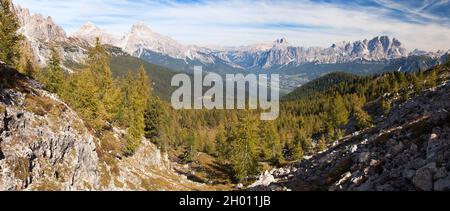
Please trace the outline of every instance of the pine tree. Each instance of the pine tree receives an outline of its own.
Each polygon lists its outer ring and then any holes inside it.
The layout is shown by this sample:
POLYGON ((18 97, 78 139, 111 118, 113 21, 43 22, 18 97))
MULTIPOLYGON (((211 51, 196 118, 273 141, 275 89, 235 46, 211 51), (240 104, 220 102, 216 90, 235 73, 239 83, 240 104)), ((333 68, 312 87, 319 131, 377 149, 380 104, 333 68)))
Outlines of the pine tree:
POLYGON ((327 149, 327 147, 326 142, 327 144, 326 138, 323 134, 322 136, 318 142, 318 151, 321 152, 327 149))
POLYGON ((139 93, 140 97, 141 95, 141 102, 144 107, 148 102, 151 96, 151 92, 150 81, 145 69, 145 68, 142 64, 139 68, 138 73, 137 82, 136 86, 140 88, 138 89, 139 93))
POLYGON ((365 111, 361 108, 357 107, 358 108, 354 108, 354 112, 353 114, 357 122, 358 128, 359 130, 364 129, 369 127, 372 126, 372 117, 365 111))
POLYGON ((291 148, 292 154, 292 159, 295 160, 303 160, 304 156, 304 151, 302 146, 301 143, 297 142, 294 142, 292 149, 291 148))
POLYGON ((61 66, 61 64, 60 57, 58 52, 55 48, 51 48, 51 56, 47 64, 46 71, 47 79, 45 83, 46 87, 49 91, 57 94, 61 94, 63 92, 65 79, 64 78, 64 72, 61 66))
POLYGON ((13 9, 11 0, 0 0, 0 60, 11 66, 17 67, 20 57, 20 43, 23 39, 23 36, 18 33, 20 26, 17 18, 14 12, 12 11, 13 9))
POLYGON ((382 99, 381 102, 381 106, 385 114, 389 114, 392 108, 392 106, 391 102, 387 99, 382 99))
POLYGON ((280 142, 280 138, 273 122, 267 122, 262 125, 261 133, 260 133, 263 149, 263 154, 266 159, 272 162, 272 164, 277 165, 281 164, 283 161, 282 151, 282 147, 280 142))
POLYGON ((222 125, 220 125, 217 130, 217 133, 215 139, 216 145, 216 149, 219 159, 223 161, 228 159, 229 157, 229 145, 227 142, 226 138, 225 127, 222 125))
POLYGON ((128 126, 127 136, 127 140, 126 153, 131 156, 138 148, 145 133, 145 118, 144 116, 145 108, 142 104, 142 98, 141 94, 140 87, 138 87, 138 81, 131 71, 129 71, 125 80, 122 89, 123 95, 121 110, 121 117, 123 121, 124 126, 128 126))
POLYGON ((434 68, 433 70, 430 70, 429 76, 427 81, 428 83, 427 82, 428 87, 432 88, 437 86, 437 82, 438 78, 437 76, 437 72, 434 68))
POLYGON ((101 101, 97 97, 98 88, 93 80, 92 73, 87 69, 86 69, 74 74, 73 74, 69 83, 68 90, 65 97, 72 107, 76 109, 79 114, 85 119, 90 126, 99 131, 104 125, 104 121, 105 111, 101 101))
POLYGON ((331 108, 330 114, 332 118, 332 122, 338 127, 341 127, 347 124, 348 122, 349 117, 349 113, 345 105, 344 99, 343 99, 342 95, 338 94, 337 94, 333 100, 333 102, 331 108))
POLYGON ((159 97, 153 97, 149 102, 149 104, 144 114, 145 122, 145 137, 149 139, 159 136, 161 133, 161 125, 163 122, 163 118, 164 112, 162 103, 159 97))
POLYGON ((301 146, 303 153, 310 153, 312 150, 312 141, 310 137, 309 138, 304 128, 299 128, 301 129, 298 129, 295 135, 294 141, 296 146, 301 146))
POLYGON ((239 181, 242 181, 246 178, 256 173, 258 168, 258 160, 256 150, 257 130, 256 121, 250 117, 245 117, 234 127, 232 128, 230 133, 228 139, 231 144, 230 151, 230 158, 231 166, 233 170, 235 178, 239 181))
POLYGON ((41 74, 39 66, 36 61, 30 45, 27 41, 23 40, 20 45, 21 45, 20 50, 20 54, 21 56, 19 60, 17 69, 22 73, 26 75, 31 78, 36 78, 34 79, 41 80, 45 78, 43 77, 40 78, 41 74))
POLYGON ((186 142, 187 142, 187 147, 184 160, 186 162, 193 162, 196 158, 198 152, 199 144, 199 139, 197 135, 192 131, 191 131, 186 142))
POLYGON ((117 110, 120 98, 120 93, 113 78, 112 73, 110 69, 110 57, 104 48, 101 44, 99 38, 97 38, 95 46, 89 49, 88 53, 87 64, 89 71, 91 71, 95 84, 98 88, 97 97, 101 103, 104 108, 105 112, 105 116, 104 117, 106 121, 112 122, 115 115, 117 115, 118 110, 117 110))

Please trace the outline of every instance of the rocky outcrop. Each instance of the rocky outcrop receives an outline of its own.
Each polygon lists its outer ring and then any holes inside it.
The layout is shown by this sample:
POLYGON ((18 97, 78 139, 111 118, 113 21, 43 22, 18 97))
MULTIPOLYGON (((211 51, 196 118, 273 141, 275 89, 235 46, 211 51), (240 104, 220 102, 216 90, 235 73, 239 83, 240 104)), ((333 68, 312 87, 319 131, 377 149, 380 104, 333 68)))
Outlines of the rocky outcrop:
POLYGON ((41 89, 40 85, 26 78, 7 66, 1 65, 0 72, 0 190, 89 190, 98 189, 99 185, 98 159, 94 142, 94 137, 90 134, 77 114, 55 96, 41 89))
MULTIPOLYGON (((85 125, 82 119, 67 105, 56 96, 44 90, 40 84, 22 75, 15 70, 0 62, 0 190, 203 190, 211 188, 204 185, 190 181, 184 176, 177 174, 167 156, 154 145, 143 138, 142 145, 132 157, 124 157, 111 151, 104 145, 105 141, 99 140, 85 125)), ((114 142, 121 143, 126 131, 114 128, 111 132, 111 137, 105 142, 114 142)))
MULTIPOLYGON (((450 85, 448 82, 434 89, 425 90, 406 102, 396 105, 387 117, 374 128, 356 133, 340 141, 338 145, 331 148, 327 151, 292 166, 290 175, 277 175, 273 170, 274 182, 270 184, 261 184, 250 189, 263 190, 283 190, 287 189, 298 190, 360 191, 450 191, 450 85)), ((282 169, 283 172, 290 169, 282 169)), ((266 174, 264 178, 270 178, 266 174)))
POLYGON ((40 14, 31 14, 29 10, 15 5, 15 10, 18 17, 21 28, 20 28, 19 32, 25 36, 26 40, 30 45, 36 60, 42 68, 44 67, 51 55, 51 50, 53 47, 58 51, 62 58, 64 67, 67 71, 71 71, 70 65, 77 64, 82 64, 86 57, 87 50, 90 46, 88 42, 77 38, 68 37, 64 29, 56 24, 51 17, 46 17, 40 14))

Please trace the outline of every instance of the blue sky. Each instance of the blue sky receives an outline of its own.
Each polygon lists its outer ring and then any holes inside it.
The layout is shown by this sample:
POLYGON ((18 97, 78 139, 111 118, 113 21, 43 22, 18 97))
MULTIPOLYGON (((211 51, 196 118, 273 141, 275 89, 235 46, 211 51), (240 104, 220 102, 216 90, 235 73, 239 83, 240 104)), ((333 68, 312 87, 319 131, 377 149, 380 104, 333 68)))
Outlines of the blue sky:
POLYGON ((335 42, 360 40, 378 35, 387 35, 395 37, 404 42, 409 49, 418 48, 427 50, 450 49, 450 0, 296 0, 79 0, 75 1, 61 0, 12 0, 23 7, 29 8, 32 12, 50 16, 70 34, 75 32, 83 24, 89 21, 101 27, 118 36, 128 31, 133 23, 142 22, 146 24, 155 31, 174 38, 184 44, 194 44, 202 46, 218 45, 223 46, 238 46, 264 42, 269 42, 281 37, 286 37, 291 44, 302 46, 317 46, 326 47, 335 42))

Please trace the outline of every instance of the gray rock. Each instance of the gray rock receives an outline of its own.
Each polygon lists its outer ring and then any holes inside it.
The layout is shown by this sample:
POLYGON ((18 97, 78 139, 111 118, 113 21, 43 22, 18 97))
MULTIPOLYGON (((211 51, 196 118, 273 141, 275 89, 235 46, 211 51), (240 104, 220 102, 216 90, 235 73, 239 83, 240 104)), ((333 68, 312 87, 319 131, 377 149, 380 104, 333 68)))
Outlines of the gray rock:
POLYGON ((403 172, 403 176, 408 179, 410 180, 414 177, 416 173, 415 171, 410 169, 411 170, 406 170, 403 172))
POLYGON ((412 181, 415 186, 419 189, 425 191, 431 191, 433 188, 433 178, 432 174, 428 168, 422 168, 417 171, 412 181))
POLYGON ((450 191, 450 176, 439 180, 434 183, 434 190, 437 191, 450 191))
POLYGON ((351 153, 355 153, 358 149, 358 146, 356 145, 354 145, 350 147, 350 151, 351 153))
POLYGON ((435 180, 447 177, 447 171, 445 167, 442 167, 438 169, 435 174, 434 177, 435 180))
POLYGON ((392 154, 395 155, 396 155, 401 152, 404 148, 404 146, 402 142, 400 142, 392 148, 392 154))
POLYGON ((370 152, 363 152, 359 154, 358 162, 363 163, 367 162, 369 160, 370 156, 370 152))
POLYGON ((258 181, 257 181, 248 187, 251 188, 253 188, 261 186, 263 187, 267 187, 271 185, 272 183, 276 182, 276 180, 273 175, 267 171, 259 177, 258 181))
POLYGON ((418 146, 415 144, 411 144, 410 149, 411 151, 416 152, 418 150, 418 146))

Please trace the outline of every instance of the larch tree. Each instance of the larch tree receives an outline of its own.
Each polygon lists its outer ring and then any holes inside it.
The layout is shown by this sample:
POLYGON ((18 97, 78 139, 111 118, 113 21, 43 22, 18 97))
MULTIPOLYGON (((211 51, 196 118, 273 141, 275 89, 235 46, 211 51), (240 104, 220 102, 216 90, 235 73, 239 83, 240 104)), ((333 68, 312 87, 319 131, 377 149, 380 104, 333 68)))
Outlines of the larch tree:
POLYGON ((232 127, 228 137, 228 141, 231 145, 230 150, 230 160, 232 169, 235 177, 238 181, 242 181, 248 177, 256 173, 258 169, 258 158, 256 150, 256 142, 258 137, 257 133, 257 129, 256 122, 252 117, 246 117, 241 120, 235 127, 232 127))
POLYGON ((349 119, 349 112, 346 107, 345 105, 344 98, 338 92, 333 100, 330 113, 333 122, 336 126, 341 127, 347 124, 349 119))
POLYGON ((30 45, 26 40, 21 41, 20 53, 21 57, 20 57, 17 68, 20 72, 28 76, 29 77, 34 78, 38 80, 42 80, 42 78, 40 78, 41 74, 39 65, 38 65, 30 45))
POLYGON ((163 123, 164 119, 163 120, 164 112, 163 105, 159 97, 154 97, 150 99, 149 104, 144 114, 145 122, 145 137, 149 139, 160 136, 161 134, 161 124, 163 123))
POLYGON ((278 134, 277 130, 273 122, 266 122, 262 124, 262 127, 260 135, 261 144, 263 147, 263 151, 264 157, 268 160, 272 162, 272 164, 277 165, 281 164, 283 161, 282 146, 280 142, 280 138, 278 134))
POLYGON ((95 84, 98 88, 97 97, 102 104, 106 112, 105 120, 111 122, 118 111, 117 110, 120 98, 119 92, 117 84, 114 80, 110 67, 110 57, 105 48, 101 44, 99 38, 97 38, 95 46, 89 49, 88 53, 87 64, 89 71, 91 71, 95 84))
POLYGON ((217 131, 215 139, 216 150, 219 158, 221 160, 227 160, 229 157, 229 145, 227 142, 225 130, 225 128, 223 125, 219 125, 219 126, 217 129, 217 131))
POLYGON ((62 94, 64 87, 65 80, 64 77, 64 71, 62 68, 61 63, 60 56, 58 52, 55 48, 51 48, 51 56, 47 63, 46 70, 46 74, 47 78, 45 82, 46 86, 47 89, 51 92, 58 94, 62 94))
POLYGON ((11 0, 0 0, 0 60, 11 66, 17 67, 20 57, 20 44, 24 37, 18 33, 19 28, 20 30, 20 25, 17 17, 13 10, 13 8, 11 0))

